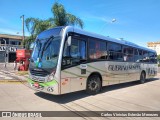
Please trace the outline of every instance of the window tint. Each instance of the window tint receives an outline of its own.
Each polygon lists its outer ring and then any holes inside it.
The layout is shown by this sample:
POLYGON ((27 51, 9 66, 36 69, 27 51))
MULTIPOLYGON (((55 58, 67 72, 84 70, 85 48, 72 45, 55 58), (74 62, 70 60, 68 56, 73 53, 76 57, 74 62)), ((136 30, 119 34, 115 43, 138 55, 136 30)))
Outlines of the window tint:
POLYGON ((149 59, 150 63, 157 63, 157 61, 156 54, 151 52, 149 52, 149 59))
POLYGON ((82 62, 86 61, 87 57, 86 56, 86 42, 82 40, 74 39, 72 39, 71 42, 71 46, 68 46, 66 41, 65 46, 63 54, 63 66, 70 65, 75 65, 82 62))
POLYGON ((134 57, 133 52, 134 54, 134 49, 131 47, 127 46, 123 46, 124 57, 124 61, 129 62, 134 62, 134 57))
POLYGON ((123 61, 122 47, 120 44, 113 43, 109 42, 108 45, 108 59, 114 61, 123 61))
POLYGON ((130 54, 124 54, 124 61, 129 62, 134 62, 134 55, 130 54))
POLYGON ((142 56, 143 54, 142 55, 142 50, 137 50, 139 51, 139 55, 142 56))
POLYGON ((149 56, 147 51, 143 51, 143 62, 149 62, 149 56))
POLYGON ((71 45, 71 47, 70 54, 72 58, 86 59, 86 45, 85 41, 84 41, 73 39, 71 45))
POLYGON ((109 42, 108 45, 108 51, 123 52, 122 51, 122 46, 119 44, 109 42))
POLYGON ((128 46, 124 46, 123 48, 123 52, 126 54, 133 54, 134 49, 133 48, 128 46))
POLYGON ((138 49, 134 49, 134 54, 137 55, 138 55, 138 49))
POLYGON ((134 61, 137 62, 138 62, 139 58, 139 53, 138 49, 134 49, 134 61))
POLYGON ((134 58, 135 62, 143 62, 143 57, 142 50, 137 49, 136 51, 135 49, 135 52, 138 51, 138 56, 136 52, 134 58))
POLYGON ((106 59, 107 52, 106 51, 106 42, 95 40, 91 40, 90 38, 89 43, 89 58, 92 59, 106 59))
POLYGON ((108 57, 109 60, 118 61, 123 61, 123 54, 119 52, 113 52, 109 51, 109 59, 108 57))

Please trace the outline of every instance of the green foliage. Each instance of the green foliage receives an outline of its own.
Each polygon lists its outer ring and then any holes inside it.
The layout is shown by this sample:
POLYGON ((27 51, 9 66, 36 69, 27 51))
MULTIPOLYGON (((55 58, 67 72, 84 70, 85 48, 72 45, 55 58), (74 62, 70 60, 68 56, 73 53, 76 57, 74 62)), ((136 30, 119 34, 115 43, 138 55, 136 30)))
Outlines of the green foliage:
POLYGON ((53 21, 56 26, 60 26, 73 25, 73 26, 76 25, 81 26, 79 27, 83 28, 84 24, 82 20, 74 15, 70 13, 67 13, 63 5, 58 3, 59 2, 55 2, 53 5, 51 11, 52 9, 53 17, 54 15, 53 21))
POLYGON ((157 55, 158 67, 160 67, 160 55, 157 55))
POLYGON ((52 26, 50 20, 41 20, 37 18, 27 18, 25 21, 26 27, 28 31, 31 35, 37 35, 41 32, 51 27, 52 26))
POLYGON ((160 55, 157 55, 157 60, 160 61, 160 55))
POLYGON ((38 18, 35 18, 31 17, 26 19, 25 22, 26 27, 31 36, 26 38, 23 44, 24 44, 27 49, 28 49, 30 45, 35 39, 38 34, 47 29, 52 28, 58 26, 63 26, 70 25, 74 26, 77 25, 81 27, 82 29, 84 25, 82 20, 74 15, 70 14, 72 13, 67 13, 63 5, 57 2, 55 2, 52 7, 51 10, 53 14, 53 18, 48 18, 47 20, 43 20, 38 18))
POLYGON ((31 35, 33 36, 26 37, 24 41, 23 42, 23 47, 24 45, 26 49, 29 49, 32 42, 34 42, 34 41, 36 37, 35 35, 31 35))

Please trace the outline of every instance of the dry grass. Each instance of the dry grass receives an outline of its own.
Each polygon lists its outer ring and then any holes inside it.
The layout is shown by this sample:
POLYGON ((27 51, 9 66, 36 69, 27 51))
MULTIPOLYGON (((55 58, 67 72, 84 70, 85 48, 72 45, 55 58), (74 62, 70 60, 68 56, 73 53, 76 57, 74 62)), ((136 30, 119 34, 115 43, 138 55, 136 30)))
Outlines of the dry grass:
POLYGON ((28 75, 28 71, 18 71, 16 74, 21 76, 28 75))

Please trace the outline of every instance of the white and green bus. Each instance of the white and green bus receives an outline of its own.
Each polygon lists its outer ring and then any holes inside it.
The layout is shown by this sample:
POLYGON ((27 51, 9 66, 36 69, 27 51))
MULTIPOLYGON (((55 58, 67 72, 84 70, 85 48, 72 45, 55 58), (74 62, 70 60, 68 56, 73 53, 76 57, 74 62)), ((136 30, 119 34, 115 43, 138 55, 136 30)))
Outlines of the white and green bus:
POLYGON ((44 31, 37 36, 32 54, 30 61, 29 70, 29 77, 28 81, 32 88, 36 90, 52 94, 58 95, 77 91, 84 90, 91 94, 99 93, 103 86, 139 80, 142 84, 147 79, 154 77, 157 73, 157 62, 156 58, 157 56, 155 51, 135 44, 127 41, 119 40, 88 32, 74 27, 68 26, 61 26, 55 28, 44 31))

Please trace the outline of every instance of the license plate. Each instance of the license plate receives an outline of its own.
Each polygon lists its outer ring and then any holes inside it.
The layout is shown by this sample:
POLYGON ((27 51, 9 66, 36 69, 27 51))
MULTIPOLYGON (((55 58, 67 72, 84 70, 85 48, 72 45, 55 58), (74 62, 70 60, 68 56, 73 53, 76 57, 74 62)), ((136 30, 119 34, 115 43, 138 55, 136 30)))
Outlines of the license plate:
POLYGON ((34 83, 34 86, 38 88, 39 88, 39 83, 34 83))

